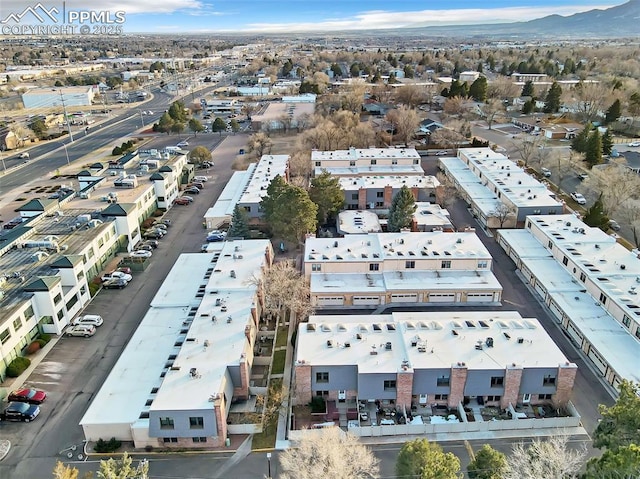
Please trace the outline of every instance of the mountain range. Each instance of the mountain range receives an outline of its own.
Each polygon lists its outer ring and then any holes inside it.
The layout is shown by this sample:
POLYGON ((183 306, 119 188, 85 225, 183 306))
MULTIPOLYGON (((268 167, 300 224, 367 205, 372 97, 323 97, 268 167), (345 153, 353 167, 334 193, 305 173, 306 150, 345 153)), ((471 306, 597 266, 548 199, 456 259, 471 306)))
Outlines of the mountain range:
POLYGON ((454 36, 458 33, 462 36, 467 37, 472 35, 483 36, 501 36, 546 37, 562 38, 577 37, 583 38, 588 37, 602 38, 609 37, 640 37, 640 0, 629 0, 628 2, 606 9, 595 9, 568 16, 552 15, 525 22, 473 25, 457 25, 442 27, 428 26, 410 29, 414 33, 429 36, 437 35, 448 36, 454 36))

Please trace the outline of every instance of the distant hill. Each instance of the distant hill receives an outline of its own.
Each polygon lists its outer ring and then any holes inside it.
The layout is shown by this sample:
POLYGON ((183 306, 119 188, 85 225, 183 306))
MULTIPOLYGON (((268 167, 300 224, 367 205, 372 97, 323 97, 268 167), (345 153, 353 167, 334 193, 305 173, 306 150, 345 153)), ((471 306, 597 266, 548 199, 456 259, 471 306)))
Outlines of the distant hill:
POLYGON ((626 3, 603 10, 596 9, 568 16, 552 15, 525 22, 477 25, 458 25, 443 27, 425 27, 411 29, 413 33, 429 36, 436 35, 455 35, 459 32, 460 36, 485 35, 501 35, 547 37, 551 36, 563 38, 570 37, 640 37, 640 0, 630 0, 626 3))

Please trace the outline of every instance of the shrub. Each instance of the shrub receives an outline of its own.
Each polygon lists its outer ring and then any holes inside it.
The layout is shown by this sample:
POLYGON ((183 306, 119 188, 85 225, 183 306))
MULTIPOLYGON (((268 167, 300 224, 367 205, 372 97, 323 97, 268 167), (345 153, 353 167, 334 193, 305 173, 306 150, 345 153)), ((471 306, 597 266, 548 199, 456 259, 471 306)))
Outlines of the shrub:
POLYGON ((121 147, 117 146, 113 148, 112 152, 112 156, 117 156, 122 154, 122 150, 121 147))
POLYGON ((311 401, 310 405, 312 414, 313 413, 324 413, 326 410, 325 402, 323 398, 319 396, 314 396, 311 401))
POLYGON ((42 348, 46 345, 48 341, 46 341, 43 339, 38 339, 36 340, 40 346, 40 348, 42 348))
POLYGON ((38 351, 41 347, 39 342, 37 341, 32 341, 34 342, 30 343, 26 349, 26 353, 27 355, 31 355, 38 351))
POLYGON ((90 295, 91 297, 95 296, 100 289, 102 285, 92 282, 88 284, 89 288, 90 295))
POLYGON ((96 443, 94 448, 95 452, 100 453, 110 453, 114 452, 120 448, 122 443, 113 436, 108 442, 100 438, 96 443))
POLYGON ((8 366, 6 372, 7 376, 14 378, 19 376, 30 366, 31 362, 28 358, 24 357, 16 357, 8 366))
POLYGON ((44 342, 44 344, 47 344, 51 339, 51 335, 46 333, 41 333, 39 336, 39 340, 45 341, 44 342))

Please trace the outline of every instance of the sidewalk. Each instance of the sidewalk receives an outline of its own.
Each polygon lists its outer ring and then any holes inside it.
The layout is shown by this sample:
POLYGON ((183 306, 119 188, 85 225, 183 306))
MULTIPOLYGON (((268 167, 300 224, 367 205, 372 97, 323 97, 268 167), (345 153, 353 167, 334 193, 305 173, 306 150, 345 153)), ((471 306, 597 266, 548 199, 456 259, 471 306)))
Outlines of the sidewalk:
POLYGON ((0 398, 4 399, 11 391, 21 388, 35 369, 46 357, 49 352, 57 343, 61 336, 60 337, 52 334, 49 342, 42 348, 32 355, 28 356, 28 358, 31 362, 30 366, 19 376, 16 378, 5 378, 4 381, 0 382, 0 398))

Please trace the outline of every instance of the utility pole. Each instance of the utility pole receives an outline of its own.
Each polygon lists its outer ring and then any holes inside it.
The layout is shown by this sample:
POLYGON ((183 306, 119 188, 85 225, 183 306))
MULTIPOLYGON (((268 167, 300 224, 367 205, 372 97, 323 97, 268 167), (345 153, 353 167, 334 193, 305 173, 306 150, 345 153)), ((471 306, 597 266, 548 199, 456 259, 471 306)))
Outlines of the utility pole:
POLYGON ((67 113, 63 95, 63 94, 60 88, 59 92, 63 109, 63 112, 65 119, 66 124, 69 132, 70 142, 74 142, 73 135, 71 129, 71 125, 70 125, 67 113))

